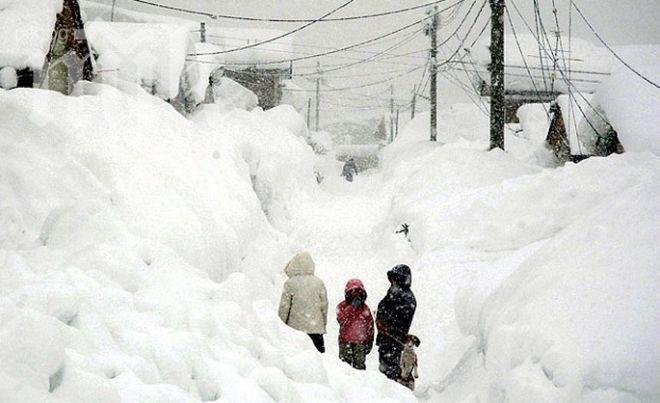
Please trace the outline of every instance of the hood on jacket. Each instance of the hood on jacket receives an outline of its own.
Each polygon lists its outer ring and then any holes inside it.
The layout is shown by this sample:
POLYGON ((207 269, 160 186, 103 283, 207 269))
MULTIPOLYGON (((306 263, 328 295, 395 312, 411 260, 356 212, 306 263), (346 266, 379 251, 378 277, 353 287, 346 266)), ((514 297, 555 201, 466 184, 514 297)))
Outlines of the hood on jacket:
POLYGON ((387 273, 388 279, 393 283, 404 289, 409 289, 411 285, 412 277, 410 268, 404 264, 400 264, 391 269, 387 273))
POLYGON ((311 256, 308 252, 301 252, 297 254, 289 261, 284 270, 285 274, 290 278, 295 276, 306 275, 314 275, 315 264, 311 256))
POLYGON ((361 295, 363 300, 366 301, 367 297, 367 293, 365 288, 362 282, 358 279, 352 279, 347 282, 345 289, 345 299, 348 300, 350 295, 361 295))

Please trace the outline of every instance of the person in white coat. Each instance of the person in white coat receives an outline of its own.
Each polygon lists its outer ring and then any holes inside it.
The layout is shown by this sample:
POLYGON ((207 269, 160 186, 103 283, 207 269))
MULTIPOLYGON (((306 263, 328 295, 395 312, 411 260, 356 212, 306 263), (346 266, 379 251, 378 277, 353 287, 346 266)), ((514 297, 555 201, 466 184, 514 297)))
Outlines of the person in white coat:
POLYGON ((315 265, 309 253, 305 252, 300 252, 288 263, 284 271, 289 278, 284 284, 279 307, 279 316, 286 324, 294 329, 307 333, 320 353, 325 353, 323 336, 326 332, 328 305, 326 289, 321 279, 314 275, 315 265))

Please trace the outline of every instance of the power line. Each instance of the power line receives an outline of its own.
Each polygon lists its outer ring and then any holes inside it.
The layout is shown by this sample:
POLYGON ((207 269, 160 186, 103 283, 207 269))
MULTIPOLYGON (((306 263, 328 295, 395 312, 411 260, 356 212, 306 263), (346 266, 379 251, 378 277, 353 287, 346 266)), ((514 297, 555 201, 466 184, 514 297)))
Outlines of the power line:
MULTIPOLYGON (((575 86, 566 76, 564 72, 561 68, 557 68, 564 81, 569 87, 575 89, 577 93, 598 116, 602 120, 607 123, 607 119, 600 114, 600 113, 589 101, 575 86)), ((524 17, 517 6, 514 0, 509 0, 510 4, 512 4, 516 12, 537 42, 540 43, 539 38, 534 35, 534 33, 524 17)), ((598 135, 598 132, 595 127, 591 122, 581 106, 579 102, 575 102, 575 103, 583 117, 594 132, 598 135)), ((545 48, 544 51, 548 56, 552 57, 556 64, 556 60, 545 48)), ((569 97, 569 102, 572 102, 570 95, 569 97)), ((542 30, 545 30, 542 24, 542 30)))
POLYGON ((660 89, 660 85, 652 81, 647 77, 642 74, 625 61, 618 53, 614 51, 595 29, 588 20, 574 1, 570 0, 570 2, 586 24, 592 32, 605 48, 613 55, 626 67, 635 74, 650 84, 659 89, 660 89))
POLYGON ((215 20, 220 19, 226 19, 259 22, 290 23, 327 22, 348 21, 372 18, 398 14, 423 8, 435 5, 443 2, 447 0, 438 0, 416 6, 376 13, 342 17, 327 18, 320 21, 314 19, 294 18, 287 19, 283 18, 268 18, 250 17, 233 15, 219 14, 171 6, 164 5, 150 1, 142 0, 130 0, 134 2, 159 8, 194 15, 204 16, 215 20))
POLYGON ((513 36, 525 67, 528 75, 532 83, 535 92, 547 116, 549 116, 549 112, 537 87, 536 83, 530 70, 520 43, 508 8, 505 7, 505 11, 513 36))
MULTIPOLYGON (((341 70, 360 64, 377 61, 378 56, 389 54, 386 53, 405 44, 414 37, 419 34, 420 31, 415 31, 410 35, 386 49, 380 52, 376 53, 371 57, 363 59, 357 59, 359 61, 340 65, 334 68, 306 73, 289 74, 288 72, 284 73, 275 73, 276 75, 283 76, 300 77, 317 76, 321 74, 341 70)), ((208 64, 219 64, 221 63, 206 61, 198 61, 187 59, 190 61, 208 64)), ((407 65, 416 67, 416 65, 401 63, 392 63, 390 64, 403 65, 407 65)), ((254 72, 254 73, 243 71, 246 74, 260 75, 262 73, 254 72)), ((340 77, 330 76, 330 78, 341 78, 340 77)), ((232 66, 232 64, 223 64, 226 66, 232 66)), ((377 72, 373 74, 383 74, 377 72)), ((362 74, 365 75, 372 75, 370 74, 362 74)))
MULTIPOLYGON (((396 34, 419 24, 428 19, 433 17, 433 15, 425 17, 410 24, 404 26, 397 29, 370 39, 366 40, 350 45, 323 52, 317 54, 288 59, 279 60, 260 63, 261 65, 270 64, 277 64, 286 63, 310 59, 329 55, 344 51, 365 45, 396 34)), ((460 0, 457 2, 437 12, 439 13, 445 11, 460 4, 466 0, 460 0)), ((213 52, 211 53, 196 53, 190 54, 187 56, 196 56, 223 53, 221 52, 213 52)), ((241 65, 251 65, 251 63, 244 63, 241 65)), ((238 66, 242 64, 234 64, 238 66)), ((258 44, 254 45, 258 47, 258 44)))
MULTIPOLYGON (((356 0, 349 0, 330 11, 319 18, 311 21, 294 29, 266 40, 236 48, 221 51, 189 54, 188 56, 212 55, 223 54, 243 50, 259 46, 264 44, 269 43, 288 36, 301 31, 316 23, 333 14, 344 8, 356 0)), ((142 0, 132 0, 135 1, 144 1, 142 0)))
MULTIPOLYGON (((367 61, 373 60, 382 55, 389 56, 380 60, 383 60, 400 57, 401 55, 387 53, 405 44, 421 32, 422 31, 417 31, 384 50, 377 52, 368 52, 374 55, 367 58, 363 58, 347 56, 337 56, 338 58, 350 60, 356 60, 360 63, 367 61)), ((262 47, 261 50, 277 53, 282 53, 296 55, 303 55, 308 56, 313 54, 311 53, 266 47, 262 47)), ((222 46, 224 45, 214 42, 208 42, 217 46, 222 46)), ((210 37, 221 38, 223 37, 215 35, 206 35, 210 37)), ((227 66, 238 65, 243 65, 241 64, 226 63, 227 66)), ((347 67, 353 65, 352 64, 340 65, 347 67)), ((325 70, 320 73, 328 71, 335 71, 333 70, 325 70)), ((400 63, 392 63, 395 64, 400 65, 400 63)), ((316 72, 312 74, 317 74, 316 72)))
MULTIPOLYGON (((290 46, 295 47, 307 48, 314 49, 320 49, 333 50, 337 48, 333 47, 317 45, 305 44, 291 43, 290 46)), ((247 38, 223 35, 207 34, 208 37, 223 39, 229 39, 246 41, 250 39, 247 38)), ((364 50, 347 50, 346 52, 356 53, 371 54, 380 53, 376 51, 364 50)), ((411 52, 401 55, 393 55, 399 57, 407 56, 410 54, 421 52, 422 50, 411 52)), ((388 42, 395 38, 390 38, 388 39, 381 42, 388 42)), ((302 54, 309 55, 310 53, 301 53, 302 54)), ((296 53, 295 51, 290 53, 296 53)), ((373 43, 376 44, 376 42, 373 43)))
MULTIPOLYGON (((424 65, 420 65, 412 69, 410 69, 401 74, 389 77, 385 79, 356 86, 344 87, 335 88, 337 87, 331 87, 326 84, 324 84, 330 88, 321 91, 325 92, 331 92, 351 90, 364 88, 380 84, 389 82, 393 80, 407 75, 424 67, 424 65)), ((289 91, 300 92, 309 92, 309 90, 299 90, 289 89, 289 91)))

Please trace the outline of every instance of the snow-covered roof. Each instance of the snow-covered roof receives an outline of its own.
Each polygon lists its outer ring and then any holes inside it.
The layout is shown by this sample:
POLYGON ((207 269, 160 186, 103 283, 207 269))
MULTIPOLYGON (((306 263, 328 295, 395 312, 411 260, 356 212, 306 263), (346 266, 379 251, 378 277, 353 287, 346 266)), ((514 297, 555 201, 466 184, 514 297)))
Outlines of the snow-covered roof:
MULTIPOLYGON (((293 50, 293 36, 286 36, 286 37, 258 46, 239 51, 226 53, 223 54, 226 64, 247 64, 258 65, 275 61, 291 58, 293 50)), ((236 48, 268 40, 283 35, 283 31, 268 29, 252 29, 230 28, 211 26, 207 26, 207 41, 216 45, 224 50, 236 48)), ((263 65, 263 67, 272 68, 281 68, 288 67, 288 63, 273 64, 263 65)))
POLYGON ((135 11, 127 9, 117 5, 113 8, 111 5, 98 3, 94 1, 79 0, 82 12, 86 21, 107 21, 122 22, 156 22, 190 26, 193 31, 199 24, 187 19, 159 14, 135 11))
POLYGON ((0 0, 0 67, 10 66, 19 69, 28 67, 34 70, 41 70, 50 45, 57 13, 61 12, 63 5, 63 0, 0 0))
MULTIPOLYGON (((660 92, 650 84, 637 76, 608 53, 606 49, 598 48, 601 54, 602 68, 610 73, 599 86, 595 94, 575 93, 571 102, 568 95, 561 95, 557 100, 562 111, 572 154, 594 154, 597 136, 594 129, 602 136, 608 129, 608 124, 617 131, 619 139, 627 151, 650 151, 658 154, 660 150, 657 146, 660 135, 660 120, 657 113, 660 109, 660 92)), ((634 45, 630 46, 615 47, 615 51, 630 65, 645 76, 655 82, 660 82, 660 45, 634 45)))
MULTIPOLYGON (((651 152, 660 156, 660 91, 626 68, 621 68, 614 71, 595 94, 594 101, 607 115, 608 120, 617 132, 618 136, 626 151, 651 152)), ((647 63, 643 65, 635 64, 635 69, 655 83, 660 83, 660 57, 652 61, 647 57, 647 63)), ((660 52, 655 55, 660 56, 660 52)))
POLYGON ((186 61, 186 55, 192 48, 192 43, 188 26, 162 23, 125 23, 94 21, 88 23, 86 27, 88 38, 93 50, 99 55, 97 66, 101 73, 117 76, 122 79, 146 86, 155 85, 157 95, 164 99, 171 99, 176 97, 179 92, 179 85, 186 61))

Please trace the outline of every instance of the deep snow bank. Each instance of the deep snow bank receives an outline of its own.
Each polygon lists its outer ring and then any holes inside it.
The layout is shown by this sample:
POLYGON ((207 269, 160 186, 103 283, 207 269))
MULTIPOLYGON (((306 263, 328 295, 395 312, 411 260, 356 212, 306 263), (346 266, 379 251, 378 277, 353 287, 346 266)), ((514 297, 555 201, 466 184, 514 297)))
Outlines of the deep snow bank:
POLYGON ((333 358, 318 355, 304 336, 285 327, 277 317, 275 305, 283 277, 279 270, 289 256, 288 246, 266 221, 250 181, 250 168, 241 154, 242 146, 232 140, 243 135, 258 137, 248 123, 210 132, 178 115, 170 106, 132 84, 114 87, 86 83, 75 98, 40 90, 0 91, 0 108, 7 118, 0 120, 0 401, 99 402, 138 401, 168 402, 209 401, 286 401, 384 399, 410 400, 410 394, 376 374, 357 374, 333 358))
POLYGON ((428 395, 433 401, 590 401, 656 401, 660 390, 657 380, 659 351, 653 340, 660 327, 657 312, 660 278, 657 273, 658 210, 660 159, 651 153, 628 153, 602 158, 594 158, 555 169, 543 169, 543 158, 528 158, 538 152, 541 128, 547 123, 541 107, 527 110, 518 149, 486 151, 488 128, 472 120, 471 128, 439 134, 446 144, 427 142, 427 124, 413 121, 400 138, 383 151, 383 175, 391 193, 390 214, 382 227, 390 234, 403 222, 409 225, 410 247, 418 257, 411 262, 419 309, 415 322, 422 341, 421 357, 435 364, 439 374, 430 384, 428 395))
MULTIPOLYGON (((627 151, 634 151, 638 152, 649 151, 660 156, 660 91, 641 79, 629 70, 622 68, 613 73, 599 89, 596 95, 596 101, 604 110, 613 127, 618 131, 619 138, 627 151)), ((655 82, 660 82, 660 61, 655 63, 637 67, 641 73, 655 82)))
POLYGON ((305 141, 307 129, 302 117, 290 106, 281 106, 264 112, 259 109, 249 112, 238 109, 228 111, 220 105, 205 105, 193 118, 199 125, 226 135, 236 144, 242 157, 248 164, 253 187, 261 203, 262 209, 272 224, 281 230, 287 231, 290 225, 291 211, 316 191, 316 183, 314 173, 315 155, 305 141))
POLYGON ((657 272, 659 226, 657 201, 660 196, 660 183, 657 173, 603 201, 544 246, 541 250, 529 258, 483 305, 478 327, 488 376, 488 400, 526 401, 533 396, 535 401, 657 401, 660 397, 660 348, 657 342, 660 326, 657 311, 660 301, 660 277, 657 272))

